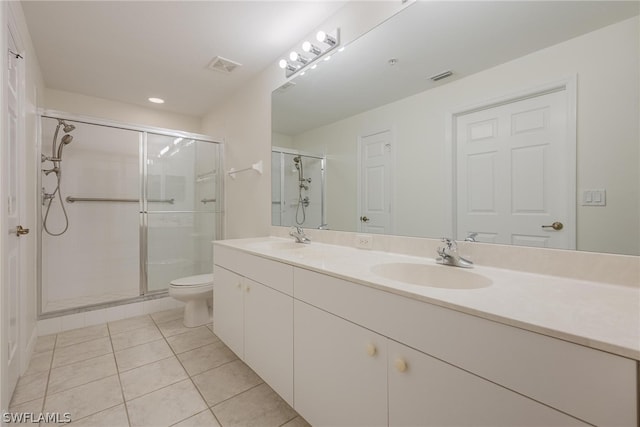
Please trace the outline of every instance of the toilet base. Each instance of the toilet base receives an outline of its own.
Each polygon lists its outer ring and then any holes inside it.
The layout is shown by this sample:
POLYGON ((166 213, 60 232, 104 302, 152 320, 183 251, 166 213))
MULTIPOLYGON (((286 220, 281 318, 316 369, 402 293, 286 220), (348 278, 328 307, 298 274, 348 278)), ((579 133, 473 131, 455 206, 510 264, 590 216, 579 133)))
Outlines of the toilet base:
POLYGON ((207 302, 207 299, 193 299, 186 302, 185 307, 183 323, 185 327, 192 328, 208 324, 212 321, 211 316, 207 302))

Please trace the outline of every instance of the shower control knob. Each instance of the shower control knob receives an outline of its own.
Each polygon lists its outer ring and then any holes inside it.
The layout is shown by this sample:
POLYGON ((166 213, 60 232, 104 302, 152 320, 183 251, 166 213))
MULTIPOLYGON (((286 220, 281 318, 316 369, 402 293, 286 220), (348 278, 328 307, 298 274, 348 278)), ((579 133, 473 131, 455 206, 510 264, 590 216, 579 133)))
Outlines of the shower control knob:
POLYGON ((365 216, 361 216, 360 219, 361 222, 365 222, 365 223, 370 221, 370 219, 369 218, 365 216))
POLYGON ((20 237, 19 236, 28 234, 30 230, 28 228, 24 228, 20 225, 18 225, 16 229, 16 236, 20 237))

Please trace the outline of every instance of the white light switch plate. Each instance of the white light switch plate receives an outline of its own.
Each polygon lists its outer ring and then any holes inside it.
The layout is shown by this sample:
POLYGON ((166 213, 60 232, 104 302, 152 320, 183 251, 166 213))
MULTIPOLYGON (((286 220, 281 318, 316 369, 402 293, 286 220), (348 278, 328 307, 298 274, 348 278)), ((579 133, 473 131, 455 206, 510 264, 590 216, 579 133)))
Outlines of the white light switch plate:
POLYGON ((602 189, 595 189, 593 190, 583 190, 582 195, 582 206, 606 206, 606 190, 602 189))

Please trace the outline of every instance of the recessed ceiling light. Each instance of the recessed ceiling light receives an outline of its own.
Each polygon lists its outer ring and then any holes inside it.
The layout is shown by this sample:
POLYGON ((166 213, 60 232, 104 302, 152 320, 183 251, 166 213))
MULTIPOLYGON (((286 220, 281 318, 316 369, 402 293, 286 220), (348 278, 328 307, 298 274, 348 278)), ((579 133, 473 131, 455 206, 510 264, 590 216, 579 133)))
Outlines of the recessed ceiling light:
POLYGON ((151 97, 147 100, 153 103, 159 104, 163 104, 165 102, 164 100, 160 98, 151 97))

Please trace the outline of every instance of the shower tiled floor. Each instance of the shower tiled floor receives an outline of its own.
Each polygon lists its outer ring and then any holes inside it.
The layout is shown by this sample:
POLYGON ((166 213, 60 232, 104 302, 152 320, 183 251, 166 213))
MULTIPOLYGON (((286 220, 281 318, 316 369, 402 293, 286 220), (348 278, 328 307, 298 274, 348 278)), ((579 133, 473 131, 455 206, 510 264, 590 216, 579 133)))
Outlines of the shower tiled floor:
POLYGON ((309 426, 304 420, 212 333, 211 325, 186 329, 182 324, 182 308, 39 337, 26 374, 20 378, 12 399, 10 413, 51 413, 70 414, 74 426, 182 426, 258 426, 262 427, 277 426, 296 427, 309 426))

